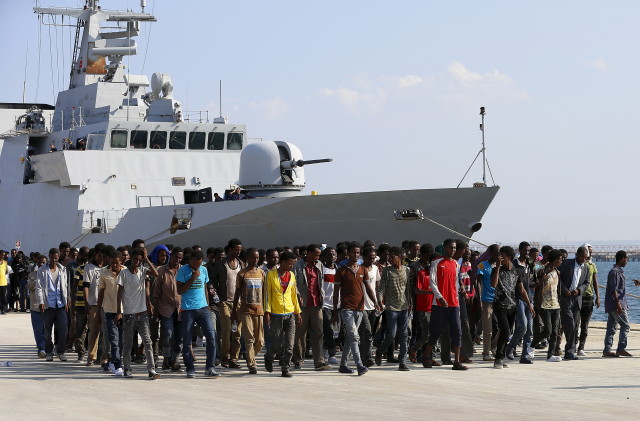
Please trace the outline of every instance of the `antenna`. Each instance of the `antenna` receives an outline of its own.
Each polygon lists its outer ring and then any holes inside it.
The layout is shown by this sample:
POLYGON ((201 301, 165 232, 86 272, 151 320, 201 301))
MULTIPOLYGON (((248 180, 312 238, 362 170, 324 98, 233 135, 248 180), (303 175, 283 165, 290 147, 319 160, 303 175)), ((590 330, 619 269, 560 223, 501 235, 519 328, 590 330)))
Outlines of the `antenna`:
POLYGON ((28 66, 28 39, 27 42, 25 57, 25 68, 24 72, 23 91, 23 104, 25 103, 26 93, 27 70, 28 66))
POLYGON ((223 81, 219 80, 219 109, 220 113, 219 117, 222 118, 222 82, 223 81))
POLYGON ((474 183, 474 187, 487 187, 486 172, 488 168, 494 187, 495 184, 488 161, 486 157, 485 132, 484 120, 485 114, 485 107, 483 106, 480 108, 481 124, 478 126, 482 133, 482 146, 480 150, 465 173, 463 177, 457 186, 458 189, 462 183, 480 155, 482 155, 483 167, 483 174, 482 183, 474 183))

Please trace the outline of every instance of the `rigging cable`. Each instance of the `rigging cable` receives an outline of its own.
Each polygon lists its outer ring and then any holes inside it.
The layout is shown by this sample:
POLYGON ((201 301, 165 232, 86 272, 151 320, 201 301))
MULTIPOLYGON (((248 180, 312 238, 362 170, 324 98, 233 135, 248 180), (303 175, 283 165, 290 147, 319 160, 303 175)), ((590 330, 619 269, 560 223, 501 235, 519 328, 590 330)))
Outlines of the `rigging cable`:
POLYGON ((36 86, 35 101, 37 104, 38 100, 39 86, 40 77, 41 55, 41 34, 42 22, 40 22, 42 16, 40 13, 38 16, 38 62, 37 71, 36 86))
MULTIPOLYGON (((150 38, 151 30, 153 26, 149 22, 146 26, 148 27, 147 37, 145 49, 145 53, 144 55, 142 69, 141 74, 144 74, 144 69, 145 67, 150 38)), ((154 1, 152 6, 151 15, 154 15, 154 11, 156 2, 154 1)))
POLYGON ((53 20, 55 38, 56 60, 56 75, 57 87, 56 92, 59 92, 61 83, 60 82, 60 58, 59 49, 58 30, 58 26, 56 21, 56 17, 54 15, 53 20))
POLYGON ((50 17, 48 17, 48 25, 49 41, 50 65, 51 85, 53 101, 55 102, 55 83, 53 65, 53 55, 52 46, 51 39, 52 41, 51 32, 50 17))

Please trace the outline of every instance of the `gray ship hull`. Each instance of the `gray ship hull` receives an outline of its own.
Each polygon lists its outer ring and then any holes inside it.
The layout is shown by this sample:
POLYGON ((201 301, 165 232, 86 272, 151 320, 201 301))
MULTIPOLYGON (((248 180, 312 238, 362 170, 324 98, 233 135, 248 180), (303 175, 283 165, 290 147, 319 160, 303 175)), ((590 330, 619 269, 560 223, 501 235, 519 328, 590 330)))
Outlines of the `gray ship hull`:
POLYGON ((111 234, 88 234, 78 241, 78 245, 91 245, 101 242, 109 244, 129 244, 135 238, 143 238, 149 245, 168 244, 187 246, 198 244, 204 246, 222 246, 232 237, 241 238, 247 246, 263 248, 278 246, 314 243, 335 244, 340 241, 372 239, 377 243, 386 242, 399 245, 403 240, 414 239, 424 242, 438 243, 454 234, 426 219, 398 220, 393 213, 398 210, 419 209, 428 218, 468 236, 473 235, 470 226, 474 223, 480 221, 500 187, 481 188, 429 189, 337 194, 283 198, 261 198, 250 200, 218 202, 191 205, 171 206, 130 210, 111 234), (192 213, 191 228, 171 234, 168 229, 175 208, 191 207, 192 213))

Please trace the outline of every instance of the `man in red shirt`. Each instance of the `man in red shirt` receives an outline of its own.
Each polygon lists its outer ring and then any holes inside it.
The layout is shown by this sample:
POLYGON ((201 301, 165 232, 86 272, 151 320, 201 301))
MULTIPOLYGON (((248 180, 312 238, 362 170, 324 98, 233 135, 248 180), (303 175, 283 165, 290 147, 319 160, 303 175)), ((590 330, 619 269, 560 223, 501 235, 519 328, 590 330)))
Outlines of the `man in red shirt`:
POLYGON ((332 368, 325 362, 323 354, 323 311, 324 291, 323 287, 324 271, 323 265, 319 260, 321 252, 320 247, 314 243, 306 247, 306 255, 304 259, 296 262, 293 269, 297 282, 298 299, 300 303, 302 322, 296 329, 295 342, 293 356, 294 368, 300 369, 306 352, 306 341, 307 331, 310 335, 310 339, 315 370, 319 371, 332 368))
POLYGON ((431 290, 430 281, 431 259, 434 253, 434 249, 431 244, 427 243, 421 246, 420 251, 420 259, 410 265, 410 283, 414 289, 415 299, 414 297, 416 317, 413 322, 418 321, 420 330, 418 335, 417 329, 414 328, 415 343, 410 348, 409 357, 412 362, 416 362, 418 351, 423 349, 429 338, 429 323, 431 316, 433 301, 433 293, 431 290))
POLYGON ((461 331, 461 324, 458 292, 459 288, 458 281, 458 263, 453 258, 456 251, 456 241, 452 239, 446 239, 443 244, 445 257, 432 261, 430 285, 434 296, 427 348, 424 355, 423 366, 427 368, 441 365, 433 360, 432 353, 433 348, 447 323, 450 330, 451 342, 455 357, 452 370, 464 370, 468 368, 460 363, 461 331))

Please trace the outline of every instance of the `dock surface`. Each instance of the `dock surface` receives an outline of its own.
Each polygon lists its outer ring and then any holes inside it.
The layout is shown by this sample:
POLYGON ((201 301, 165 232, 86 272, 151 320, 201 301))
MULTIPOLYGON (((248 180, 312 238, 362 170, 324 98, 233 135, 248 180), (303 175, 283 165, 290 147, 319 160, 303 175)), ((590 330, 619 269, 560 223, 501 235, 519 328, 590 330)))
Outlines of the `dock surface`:
POLYGON ((13 313, 0 317, 0 361, 12 360, 13 367, 0 367, 0 389, 3 393, 1 419, 31 420, 36 419, 76 419, 123 420, 132 419, 267 419, 290 420, 323 419, 405 419, 416 416, 433 417, 443 416, 445 420, 518 419, 572 420, 638 419, 640 415, 640 327, 634 325, 629 336, 628 350, 634 358, 601 358, 605 323, 593 322, 587 345, 587 356, 579 361, 547 363, 543 352, 537 351, 534 365, 521 365, 515 360, 508 369, 496 370, 491 362, 478 361, 477 353, 467 372, 456 372, 447 367, 424 369, 420 364, 410 364, 411 372, 399 372, 396 365, 384 364, 373 368, 364 376, 340 374, 337 370, 314 372, 311 361, 306 361, 302 370, 292 370, 294 378, 286 379, 265 371, 259 356, 258 375, 249 376, 247 370, 221 370, 222 376, 216 379, 204 377, 204 348, 196 348, 198 377, 188 380, 183 373, 170 373, 155 381, 147 380, 146 365, 134 365, 134 379, 117 378, 103 372, 99 366, 89 367, 75 360, 76 353, 68 353, 69 362, 48 362, 37 357, 28 313, 13 313))

